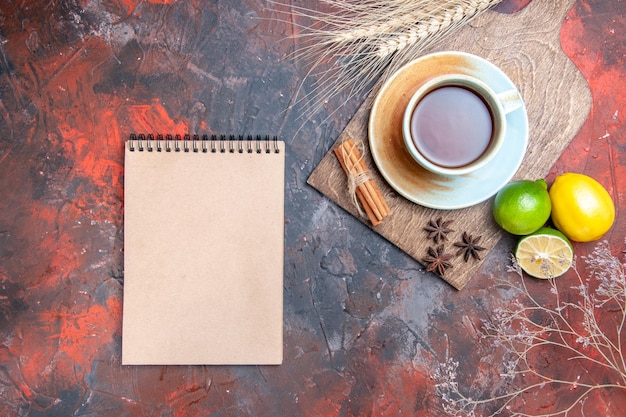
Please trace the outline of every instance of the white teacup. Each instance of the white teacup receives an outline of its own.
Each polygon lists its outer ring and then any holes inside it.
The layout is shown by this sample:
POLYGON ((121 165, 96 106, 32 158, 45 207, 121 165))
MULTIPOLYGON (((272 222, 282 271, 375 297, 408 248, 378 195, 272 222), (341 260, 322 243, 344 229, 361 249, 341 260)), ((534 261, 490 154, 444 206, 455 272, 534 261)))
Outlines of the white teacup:
POLYGON ((407 150, 416 161, 427 170, 442 175, 460 175, 467 174, 484 166, 491 161, 501 148, 506 132, 506 114, 523 106, 523 101, 518 91, 513 89, 497 94, 484 82, 474 77, 460 74, 446 74, 429 79, 412 96, 405 111, 403 119, 403 137, 407 150))

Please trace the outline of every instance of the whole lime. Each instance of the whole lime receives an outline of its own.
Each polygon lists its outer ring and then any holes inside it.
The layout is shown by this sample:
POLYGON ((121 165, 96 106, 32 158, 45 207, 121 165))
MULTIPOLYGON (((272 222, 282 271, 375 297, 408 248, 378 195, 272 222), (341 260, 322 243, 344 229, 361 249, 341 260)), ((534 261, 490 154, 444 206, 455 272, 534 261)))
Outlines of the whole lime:
POLYGON ((542 178, 535 181, 531 180, 522 180, 511 182, 498 191, 495 197, 493 205, 493 216, 497 224, 510 233, 517 235, 527 235, 536 231, 543 226, 549 218, 551 213, 551 202, 546 183, 542 178))

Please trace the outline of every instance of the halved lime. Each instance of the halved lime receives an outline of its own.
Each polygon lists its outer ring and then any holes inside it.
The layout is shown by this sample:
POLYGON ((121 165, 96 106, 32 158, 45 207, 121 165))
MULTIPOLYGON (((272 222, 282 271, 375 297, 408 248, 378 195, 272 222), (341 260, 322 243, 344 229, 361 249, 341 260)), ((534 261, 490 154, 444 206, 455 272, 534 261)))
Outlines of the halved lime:
POLYGON ((557 277, 563 274, 572 266, 574 253, 572 245, 566 236, 558 230, 548 227, 544 227, 530 235, 523 237, 518 243, 515 254, 516 259, 522 270, 532 277, 547 279, 557 277))

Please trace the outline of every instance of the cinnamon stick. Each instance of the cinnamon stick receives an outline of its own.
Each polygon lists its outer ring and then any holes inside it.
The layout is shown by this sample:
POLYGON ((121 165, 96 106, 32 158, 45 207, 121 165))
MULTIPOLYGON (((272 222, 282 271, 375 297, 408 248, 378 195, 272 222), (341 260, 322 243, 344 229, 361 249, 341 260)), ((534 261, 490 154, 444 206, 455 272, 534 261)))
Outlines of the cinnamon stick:
MULTIPOLYGON (((378 219, 370 207, 361 189, 357 187, 355 193, 369 220, 374 227, 382 222, 378 219)), ((350 171, 346 165, 342 151, 341 147, 336 147, 334 151, 345 173, 349 175, 350 171)))
MULTIPOLYGON (((367 203, 374 213, 378 221, 383 219, 383 215, 378 204, 376 204, 375 197, 372 192, 371 186, 367 187, 369 180, 361 184, 358 185, 357 189, 361 189, 367 203)), ((357 159, 357 155, 355 155, 355 148, 350 148, 348 143, 344 142, 343 144, 344 152, 344 157, 349 160, 346 161, 350 174, 355 175, 359 175, 360 171, 360 166, 357 159)))
MULTIPOLYGON (((373 199, 374 211, 380 212, 382 218, 389 214, 389 208, 380 191, 376 183, 370 179, 364 183, 369 195, 373 199)), ((350 157, 353 166, 357 173, 367 171, 369 171, 362 156, 358 148, 354 143, 354 140, 351 138, 344 142, 344 148, 350 157)))
MULTIPOLYGON (((375 181, 370 178, 366 178, 366 180, 359 184, 354 191, 359 202, 373 226, 380 224, 385 217, 391 212, 375 181)), ((367 175, 369 171, 361 154, 353 139, 350 138, 333 149, 345 173, 349 176, 367 175)))

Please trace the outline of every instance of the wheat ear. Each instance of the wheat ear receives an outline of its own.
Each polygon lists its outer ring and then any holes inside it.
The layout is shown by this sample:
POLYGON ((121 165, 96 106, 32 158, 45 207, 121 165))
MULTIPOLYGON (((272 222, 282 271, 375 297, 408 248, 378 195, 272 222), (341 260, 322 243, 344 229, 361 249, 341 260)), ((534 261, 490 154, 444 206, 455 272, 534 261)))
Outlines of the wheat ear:
POLYGON ((298 34, 293 36, 299 43, 294 52, 293 57, 306 63, 309 68, 305 78, 314 78, 313 88, 302 99, 313 103, 312 112, 318 111, 333 97, 341 93, 347 93, 346 101, 373 88, 376 79, 391 74, 403 64, 416 57, 424 50, 481 14, 502 0, 366 0, 360 1, 328 0, 320 3, 328 6, 330 10, 316 11, 293 5, 289 6, 291 13, 291 23, 298 27, 298 34), (297 21, 312 21, 308 25, 297 21))

